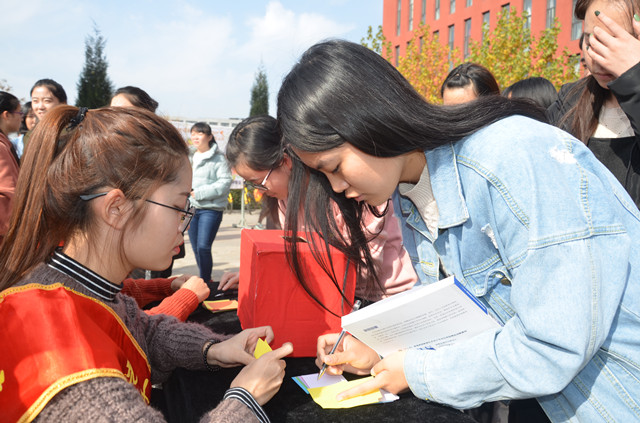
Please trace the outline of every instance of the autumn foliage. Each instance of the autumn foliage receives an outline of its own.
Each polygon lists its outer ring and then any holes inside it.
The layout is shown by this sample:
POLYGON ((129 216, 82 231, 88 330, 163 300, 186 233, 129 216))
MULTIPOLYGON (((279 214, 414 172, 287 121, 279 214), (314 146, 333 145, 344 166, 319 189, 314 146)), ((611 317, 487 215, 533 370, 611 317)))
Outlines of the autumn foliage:
MULTIPOLYGON (((452 68, 464 62, 474 62, 485 66, 493 73, 502 89, 522 79, 534 76, 541 76, 547 78, 558 88, 563 84, 578 79, 579 75, 576 70, 579 57, 571 55, 567 49, 559 51, 557 37, 561 29, 557 20, 553 27, 543 30, 538 37, 532 35, 528 26, 526 13, 520 15, 513 9, 499 14, 497 26, 492 31, 485 25, 483 40, 470 40, 469 54, 465 60, 458 49, 451 50, 447 44, 440 41, 437 34, 433 33, 427 24, 417 28, 404 56, 399 59, 397 68, 417 90, 430 102, 440 102, 440 85, 452 68)), ((392 56, 390 43, 385 39, 380 28, 374 37, 370 27, 368 37, 362 39, 362 44, 373 49, 390 60, 392 56)))

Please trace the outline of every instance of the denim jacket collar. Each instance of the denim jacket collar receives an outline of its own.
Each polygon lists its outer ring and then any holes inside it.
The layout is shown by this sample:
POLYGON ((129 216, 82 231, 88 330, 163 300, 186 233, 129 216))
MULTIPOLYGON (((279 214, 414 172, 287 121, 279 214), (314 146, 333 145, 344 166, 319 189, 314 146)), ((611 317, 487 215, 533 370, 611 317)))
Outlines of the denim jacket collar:
POLYGON ((432 150, 425 152, 426 159, 430 174, 432 189, 438 207, 439 213, 438 228, 444 229, 460 225, 469 219, 469 214, 464 197, 462 193, 461 184, 457 167, 454 145, 449 143, 432 150), (455 181, 455 185, 450 182, 455 181))

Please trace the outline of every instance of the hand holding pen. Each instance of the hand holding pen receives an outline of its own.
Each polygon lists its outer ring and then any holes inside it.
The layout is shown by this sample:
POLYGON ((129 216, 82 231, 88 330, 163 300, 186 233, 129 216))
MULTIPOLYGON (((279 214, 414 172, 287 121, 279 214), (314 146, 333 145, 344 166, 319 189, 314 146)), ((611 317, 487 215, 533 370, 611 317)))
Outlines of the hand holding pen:
MULTIPOLYGON (((329 354, 330 355, 334 354, 336 350, 342 341, 345 335, 346 335, 346 331, 343 329, 340 333, 337 340, 330 351, 329 354)), ((325 372, 327 368, 327 364, 323 363, 320 371, 317 378, 318 380, 322 377, 325 372)), ((354 304, 351 312, 353 313, 359 309, 361 305, 361 301, 357 300, 354 304)))

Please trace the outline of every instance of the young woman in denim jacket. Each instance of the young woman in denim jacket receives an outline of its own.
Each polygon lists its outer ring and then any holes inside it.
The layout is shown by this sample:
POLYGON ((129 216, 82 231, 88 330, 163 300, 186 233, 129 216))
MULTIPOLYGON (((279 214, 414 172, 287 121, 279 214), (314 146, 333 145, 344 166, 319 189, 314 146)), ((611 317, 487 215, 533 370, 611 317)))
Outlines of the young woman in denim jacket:
POLYGON ((224 155, 218 148, 209 125, 203 122, 198 122, 191 127, 191 139, 196 149, 192 160, 193 174, 191 201, 196 208, 196 213, 188 230, 189 238, 195 255, 201 278, 206 282, 210 281, 213 263, 211 249, 214 240, 222 220, 223 210, 225 209, 232 179, 230 170, 224 155))
MULTIPOLYGON (((347 337, 335 355, 326 354, 332 343, 319 340, 318 362, 330 364, 328 372, 373 373, 375 379, 340 395, 340 399, 380 388, 396 393, 410 389, 416 396, 463 409, 475 407, 484 402, 508 399, 536 398, 552 421, 637 421, 640 417, 640 283, 640 213, 623 187, 580 141, 558 129, 522 115, 537 116, 519 101, 491 95, 465 105, 447 107, 428 104, 385 59, 362 46, 344 41, 329 41, 312 46, 284 80, 278 96, 278 118, 284 142, 325 186, 325 193, 305 200, 322 204, 322 196, 338 201, 343 214, 352 215, 366 206, 379 207, 396 191, 395 209, 401 219, 405 248, 410 252, 422 283, 431 283, 451 273, 479 299, 503 326, 442 350, 403 350, 381 358, 353 337, 347 337)), ((367 252, 357 225, 351 226, 352 239, 342 248, 354 258, 367 252)), ((290 187, 288 210, 296 208, 303 199, 294 196, 298 192, 290 187)), ((288 220, 289 229, 296 231, 295 220, 288 220)))

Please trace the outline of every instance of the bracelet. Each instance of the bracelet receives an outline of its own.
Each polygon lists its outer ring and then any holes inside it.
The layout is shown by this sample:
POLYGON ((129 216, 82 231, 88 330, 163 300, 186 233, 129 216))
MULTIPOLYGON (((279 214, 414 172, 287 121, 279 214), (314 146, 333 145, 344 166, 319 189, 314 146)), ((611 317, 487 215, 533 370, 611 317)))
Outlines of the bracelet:
POLYGON ((206 369, 213 372, 220 370, 220 366, 215 365, 213 366, 209 364, 207 358, 208 352, 212 345, 216 344, 220 342, 219 340, 212 339, 208 341, 208 342, 204 348, 203 353, 203 358, 206 369))

